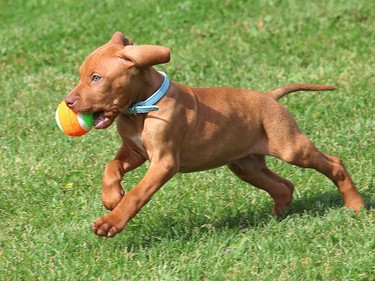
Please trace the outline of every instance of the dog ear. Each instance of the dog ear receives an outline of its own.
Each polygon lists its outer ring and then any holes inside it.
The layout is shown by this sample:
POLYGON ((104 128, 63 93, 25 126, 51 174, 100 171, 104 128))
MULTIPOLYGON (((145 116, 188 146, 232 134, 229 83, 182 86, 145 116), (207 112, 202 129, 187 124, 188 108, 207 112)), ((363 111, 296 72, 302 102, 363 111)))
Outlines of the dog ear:
POLYGON ((137 68, 144 68, 159 64, 167 63, 170 59, 170 52, 169 48, 163 46, 149 45, 128 45, 120 51, 120 56, 125 59, 129 60, 134 63, 137 68))
POLYGON ((131 45, 133 44, 130 39, 126 38, 121 32, 117 31, 118 32, 115 32, 111 39, 110 38, 109 43, 120 44, 125 45, 123 46, 131 45))

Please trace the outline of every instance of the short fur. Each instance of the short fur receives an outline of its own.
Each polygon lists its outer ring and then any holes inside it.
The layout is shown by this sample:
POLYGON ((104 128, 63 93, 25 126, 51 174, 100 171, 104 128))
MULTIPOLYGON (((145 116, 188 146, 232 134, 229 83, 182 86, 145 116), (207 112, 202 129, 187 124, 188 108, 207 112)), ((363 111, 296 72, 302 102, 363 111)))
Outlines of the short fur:
POLYGON ((93 229, 97 235, 112 237, 121 231, 127 224, 151 198, 153 194, 178 172, 190 172, 210 169, 225 165, 242 180, 268 192, 274 201, 273 214, 283 213, 291 204, 294 187, 292 183, 273 172, 266 165, 265 156, 270 155, 301 167, 314 169, 331 179, 341 192, 346 206, 358 212, 364 203, 356 189, 350 176, 340 159, 323 154, 315 146, 300 130, 292 117, 285 107, 279 104, 277 100, 287 94, 296 91, 320 91, 335 90, 331 86, 302 84, 288 85, 266 93, 236 88, 192 88, 182 84, 172 82, 166 94, 157 104, 160 110, 146 114, 128 115, 124 113, 131 104, 146 99, 160 87, 164 77, 151 66, 168 62, 170 58, 169 49, 161 46, 145 45, 135 46, 118 31, 108 43, 92 52, 85 60, 79 71, 80 79, 78 84, 65 99, 68 106, 76 111, 95 113, 95 128, 102 129, 109 127, 115 119, 118 131, 122 139, 122 144, 114 160, 108 163, 103 176, 102 199, 104 206, 112 211, 94 222, 93 229), (126 194, 121 185, 124 174, 142 165, 146 160, 150 161, 150 166, 143 179, 126 194))

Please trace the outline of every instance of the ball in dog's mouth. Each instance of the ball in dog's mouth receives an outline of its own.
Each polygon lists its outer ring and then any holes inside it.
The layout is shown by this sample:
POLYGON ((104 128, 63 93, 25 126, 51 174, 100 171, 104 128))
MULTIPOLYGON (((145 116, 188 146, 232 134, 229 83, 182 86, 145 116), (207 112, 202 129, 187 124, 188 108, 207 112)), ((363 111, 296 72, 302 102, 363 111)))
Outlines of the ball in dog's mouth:
POLYGON ((105 112, 104 111, 100 111, 95 113, 94 114, 94 128, 97 129, 102 129, 106 128, 112 123, 111 119, 105 116, 105 112))

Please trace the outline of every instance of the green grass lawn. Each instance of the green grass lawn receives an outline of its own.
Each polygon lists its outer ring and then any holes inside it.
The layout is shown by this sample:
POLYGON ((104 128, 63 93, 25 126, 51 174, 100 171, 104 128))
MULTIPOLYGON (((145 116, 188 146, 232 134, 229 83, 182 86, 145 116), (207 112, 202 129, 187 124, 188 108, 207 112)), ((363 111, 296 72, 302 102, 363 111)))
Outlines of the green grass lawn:
MULTIPOLYGON (((6 0, 0 2, 0 62, 1 72, 0 95, 0 181, 0 280, 341 280, 375 280, 375 192, 374 188, 375 110, 375 2, 370 0, 268 1, 193 1, 144 0, 132 1, 88 1, 6 0), (168 73, 172 80, 195 86, 233 86, 266 91, 288 83, 319 83, 337 86, 336 92, 292 94, 282 100, 296 118, 301 128, 325 152, 342 158, 368 206, 358 217, 343 207, 342 199, 333 184, 316 172, 297 168, 269 158, 270 167, 296 184, 294 203, 287 217, 277 220, 270 216, 272 202, 267 194, 241 182, 225 168, 192 174, 179 174, 165 185, 120 235, 113 239, 98 238, 91 231, 91 222, 106 212, 100 201, 101 179, 105 164, 113 158, 120 144, 114 126, 104 131, 93 131, 84 137, 73 139, 63 135, 54 122, 54 112, 58 104, 77 82, 77 69, 89 52, 107 41, 116 30, 124 31, 136 44, 161 44, 171 48, 172 62, 158 68, 168 73)), ((146 164, 124 177, 124 185, 128 190, 141 179, 147 168, 146 164)))

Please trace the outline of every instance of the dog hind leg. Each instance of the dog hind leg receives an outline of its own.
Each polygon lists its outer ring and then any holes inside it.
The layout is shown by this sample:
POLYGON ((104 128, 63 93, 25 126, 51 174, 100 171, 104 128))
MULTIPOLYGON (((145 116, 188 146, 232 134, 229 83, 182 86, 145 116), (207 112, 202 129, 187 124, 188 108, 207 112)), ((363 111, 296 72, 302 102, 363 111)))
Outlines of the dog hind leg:
MULTIPOLYGON (((279 142, 275 147, 269 149, 274 152, 271 154, 291 164, 305 168, 312 168, 328 177, 337 187, 343 197, 346 206, 358 213, 360 209, 360 207, 364 205, 364 202, 357 190, 349 174, 341 160, 338 158, 324 154, 316 148, 314 144, 308 139, 308 137, 301 132, 295 134, 295 133, 287 138, 283 137, 283 142, 279 142), (289 142, 285 140, 289 138, 289 142)), ((273 139, 278 139, 277 137, 273 136, 273 139)))
POLYGON ((269 193, 274 201, 274 206, 272 212, 273 215, 281 215, 288 209, 291 203, 294 187, 292 183, 268 169, 265 162, 265 156, 261 155, 252 155, 232 162, 228 165, 229 169, 241 179, 246 182, 269 193))

